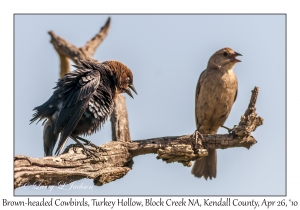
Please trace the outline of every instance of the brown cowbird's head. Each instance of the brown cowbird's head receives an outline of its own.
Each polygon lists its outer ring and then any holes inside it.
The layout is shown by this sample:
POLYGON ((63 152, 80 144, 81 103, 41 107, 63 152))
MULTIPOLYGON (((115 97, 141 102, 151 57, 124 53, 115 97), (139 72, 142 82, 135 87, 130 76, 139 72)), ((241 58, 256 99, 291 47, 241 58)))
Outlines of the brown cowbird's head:
POLYGON ((125 65, 118 61, 110 60, 112 61, 106 61, 102 63, 108 65, 113 73, 115 74, 116 78, 117 91, 118 93, 122 93, 124 92, 126 93, 133 98, 133 96, 130 90, 130 89, 134 91, 137 95, 137 92, 133 84, 133 75, 130 69, 125 65))
POLYGON ((241 54, 236 52, 230 48, 221 48, 223 49, 219 50, 213 54, 210 58, 208 62, 208 66, 209 68, 213 68, 217 67, 218 69, 229 70, 227 69, 232 69, 234 65, 238 62, 242 62, 240 60, 235 57, 239 56, 243 56, 241 54))

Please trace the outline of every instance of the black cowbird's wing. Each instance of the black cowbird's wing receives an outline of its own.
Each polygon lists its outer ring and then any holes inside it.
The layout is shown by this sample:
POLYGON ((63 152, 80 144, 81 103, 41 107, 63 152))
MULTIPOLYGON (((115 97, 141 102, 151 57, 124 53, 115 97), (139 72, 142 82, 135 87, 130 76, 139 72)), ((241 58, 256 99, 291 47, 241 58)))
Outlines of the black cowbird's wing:
POLYGON ((72 82, 63 82, 66 84, 62 84, 61 90, 63 94, 63 98, 61 106, 62 106, 57 120, 55 124, 55 133, 61 130, 61 134, 60 139, 57 150, 56 149, 56 154, 58 154, 65 144, 67 139, 74 129, 81 118, 84 112, 88 105, 89 101, 93 94, 96 90, 100 82, 100 72, 97 70, 93 70, 88 73, 79 76, 72 82))

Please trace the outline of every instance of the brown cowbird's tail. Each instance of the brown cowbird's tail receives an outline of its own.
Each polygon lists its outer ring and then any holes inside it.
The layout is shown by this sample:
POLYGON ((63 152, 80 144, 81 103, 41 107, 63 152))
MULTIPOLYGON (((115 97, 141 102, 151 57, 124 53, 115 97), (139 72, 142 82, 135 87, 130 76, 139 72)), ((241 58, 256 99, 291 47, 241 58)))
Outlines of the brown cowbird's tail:
POLYGON ((191 173, 196 177, 200 178, 203 176, 207 181, 207 178, 213 179, 211 178, 216 178, 216 171, 217 157, 217 153, 215 149, 208 151, 208 156, 202 158, 198 160, 196 160, 193 166, 191 173))

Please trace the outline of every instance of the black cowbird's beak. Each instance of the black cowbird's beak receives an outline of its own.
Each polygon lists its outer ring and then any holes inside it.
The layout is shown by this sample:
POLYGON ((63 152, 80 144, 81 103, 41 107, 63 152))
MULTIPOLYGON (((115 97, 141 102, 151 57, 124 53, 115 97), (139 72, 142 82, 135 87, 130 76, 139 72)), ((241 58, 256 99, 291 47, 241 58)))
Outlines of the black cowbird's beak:
POLYGON ((234 62, 241 62, 241 60, 235 58, 238 56, 242 56, 242 54, 235 52, 235 54, 231 57, 231 61, 234 62))
POLYGON ((129 88, 125 89, 125 91, 130 97, 134 98, 132 95, 132 94, 129 88))
POLYGON ((132 84, 128 86, 130 87, 129 88, 132 90, 138 95, 136 90, 133 84, 132 84))
POLYGON ((130 90, 130 89, 133 90, 137 95, 137 90, 136 92, 135 88, 133 84, 129 85, 128 86, 128 87, 125 91, 130 97, 134 98, 130 90))

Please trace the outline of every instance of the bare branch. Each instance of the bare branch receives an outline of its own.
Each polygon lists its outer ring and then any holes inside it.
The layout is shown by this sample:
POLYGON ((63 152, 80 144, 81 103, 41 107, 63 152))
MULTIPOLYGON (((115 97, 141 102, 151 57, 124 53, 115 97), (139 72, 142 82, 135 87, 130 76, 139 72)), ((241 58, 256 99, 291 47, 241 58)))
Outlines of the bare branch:
MULTIPOLYGON (((187 135, 183 136, 163 137, 129 142, 113 141, 100 146, 107 152, 94 152, 100 158, 96 159, 88 157, 82 153, 82 148, 76 147, 76 145, 70 145, 63 154, 56 157, 33 158, 22 156, 16 156, 14 161, 15 165, 15 176, 14 187, 17 188, 21 186, 38 184, 39 185, 54 185, 67 184, 80 179, 85 178, 94 179, 94 184, 98 185, 102 185, 123 177, 131 169, 133 157, 146 154, 157 153, 159 158, 167 162, 180 162, 187 166, 192 161, 208 154, 195 153, 195 143, 192 135, 187 135)), ((253 137, 247 137, 247 139, 238 138, 231 134, 223 135, 204 135, 204 140, 202 144, 211 148, 220 149, 224 149, 232 147, 249 147, 257 142, 253 137)))
POLYGON ((51 42, 58 53, 73 60, 74 63, 78 64, 78 61, 81 60, 87 60, 85 59, 95 60, 88 57, 75 46, 70 43, 64 39, 56 35, 54 35, 56 34, 52 31, 47 32, 50 34, 51 38, 51 42))
POLYGON ((87 60, 96 61, 93 57, 93 55, 97 48, 100 44, 106 37, 108 33, 110 25, 110 19, 109 17, 105 24, 96 35, 96 36, 86 43, 86 45, 80 48, 78 48, 70 43, 64 39, 56 35, 53 31, 49 31, 48 33, 50 34, 51 38, 51 42, 56 50, 59 54, 60 55, 70 58, 74 63, 78 64, 79 59, 80 60, 87 60))
POLYGON ((130 134, 128 116, 127 111, 125 98, 123 95, 119 94, 116 98, 115 100, 114 109, 112 113, 110 118, 112 130, 112 140, 115 141, 121 141, 125 142, 127 141, 131 141, 130 134))
POLYGON ((58 52, 60 59, 60 78, 64 76, 66 73, 70 72, 70 63, 69 58, 59 53, 58 52))
POLYGON ((95 52, 98 47, 106 37, 108 33, 110 26, 110 17, 109 17, 106 22, 104 26, 100 29, 99 33, 96 34, 91 40, 87 42, 85 46, 81 47, 80 50, 87 54, 91 57, 93 56, 95 52))
POLYGON ((42 185, 46 186, 51 185, 58 185, 67 184, 83 178, 95 179, 95 184, 100 185, 113 181, 125 175, 131 168, 126 166, 132 160, 128 153, 124 152, 124 148, 117 143, 113 142, 108 143, 110 144, 102 146, 108 151, 104 154, 98 153, 99 157, 97 160, 88 157, 82 153, 82 148, 70 147, 67 148, 67 152, 56 157, 33 158, 22 156, 16 156, 14 160, 15 165, 14 170, 14 186, 15 188, 26 185, 42 185))
MULTIPOLYGON (((255 129, 262 124, 263 119, 256 114, 255 109, 255 101, 253 102, 253 95, 259 93, 256 87, 252 92, 252 96, 250 101, 251 105, 247 108, 252 110, 251 114, 242 116, 239 126, 235 128, 234 133, 227 134, 203 135, 203 141, 196 141, 192 135, 153 138, 151 139, 131 141, 113 141, 100 146, 107 151, 94 151, 99 158, 95 159, 88 157, 82 153, 82 148, 79 148, 75 145, 71 145, 66 149, 64 153, 56 157, 34 158, 23 156, 16 156, 14 161, 15 167, 14 187, 17 188, 21 186, 37 184, 42 185, 53 185, 66 184, 84 178, 94 179, 94 185, 102 185, 123 177, 132 168, 133 158, 137 156, 154 153, 158 154, 157 158, 167 162, 177 162, 181 163, 185 166, 191 166, 191 161, 207 155, 206 149, 225 149, 235 147, 242 147, 249 148, 256 143, 256 140, 251 136, 249 132, 254 131, 248 129, 255 129), (205 148, 200 150, 197 148, 205 148)), ((92 150, 95 148, 89 148, 92 150)))
POLYGON ((256 86, 252 91, 252 93, 249 105, 243 116, 241 116, 241 120, 238 126, 236 128, 235 126, 234 132, 235 134, 241 136, 243 135, 248 136, 250 135, 252 131, 255 131, 257 127, 263 124, 263 118, 257 115, 255 106, 259 90, 258 86, 257 88, 256 86))

